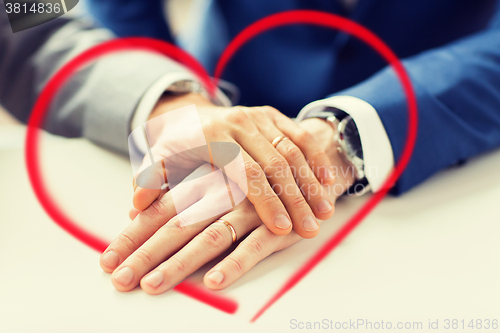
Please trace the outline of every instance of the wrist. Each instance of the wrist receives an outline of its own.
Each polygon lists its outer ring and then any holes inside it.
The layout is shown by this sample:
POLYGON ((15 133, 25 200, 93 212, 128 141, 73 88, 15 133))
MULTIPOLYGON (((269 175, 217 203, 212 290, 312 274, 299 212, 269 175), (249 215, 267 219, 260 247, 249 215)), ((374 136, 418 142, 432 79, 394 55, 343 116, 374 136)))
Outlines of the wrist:
POLYGON ((149 118, 150 119, 162 114, 185 106, 194 104, 198 107, 202 107, 215 106, 212 102, 201 94, 197 93, 188 93, 180 95, 168 94, 164 94, 158 101, 150 115, 149 118))
POLYGON ((318 118, 308 118, 299 123, 299 126, 311 133, 316 141, 329 158, 332 164, 333 171, 336 177, 336 181, 333 185, 335 196, 336 197, 340 195, 355 183, 356 179, 355 179, 353 167, 348 163, 344 159, 337 149, 337 143, 335 140, 336 133, 330 124, 323 120, 318 118), (340 187, 342 190, 338 190, 340 187))
POLYGON ((335 159, 336 155, 338 155, 337 146, 335 140, 335 132, 333 128, 325 121, 321 119, 317 118, 308 118, 299 123, 299 126, 311 133, 316 141, 320 147, 327 155, 331 160, 335 159))

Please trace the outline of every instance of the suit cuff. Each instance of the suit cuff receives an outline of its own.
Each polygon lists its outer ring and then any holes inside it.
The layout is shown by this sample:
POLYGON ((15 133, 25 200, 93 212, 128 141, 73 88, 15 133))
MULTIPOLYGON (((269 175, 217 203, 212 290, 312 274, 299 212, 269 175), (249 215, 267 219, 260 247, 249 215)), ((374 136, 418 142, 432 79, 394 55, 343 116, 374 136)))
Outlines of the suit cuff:
MULTIPOLYGON (((162 56, 142 51, 130 51, 107 56, 98 61, 91 67, 86 79, 79 83, 80 89, 70 89, 77 92, 72 94, 73 103, 81 103, 85 111, 83 118, 83 135, 99 145, 122 152, 128 152, 128 137, 130 133, 130 125, 138 105, 144 95, 158 78, 168 73, 186 70, 183 66, 162 56)), ((72 96, 63 92, 59 94, 63 97, 72 96)), ((65 107, 69 108, 75 106, 70 104, 65 107)), ((66 111, 61 109, 59 113, 63 113, 66 111)))
POLYGON ((149 89, 145 92, 138 105, 132 118, 131 125, 131 130, 135 129, 145 123, 148 119, 155 106, 159 99, 168 87, 176 82, 186 80, 196 80, 195 76, 187 72, 175 72, 173 73, 168 73, 162 76, 151 85, 149 89))
MULTIPOLYGON (((199 81, 195 75, 187 71, 180 71, 176 72, 169 72, 162 76, 152 84, 144 94, 139 103, 132 118, 131 125, 131 129, 132 139, 137 149, 144 155, 147 151, 147 147, 140 131, 132 131, 148 121, 150 115, 159 99, 163 94, 167 88, 177 82, 186 80, 199 81)), ((221 90, 217 89, 212 102, 217 105, 229 107, 232 105, 231 102, 221 90)), ((204 93, 206 96, 208 99, 208 94, 204 93)))
MULTIPOLYGON (((191 80, 194 81, 198 81, 197 77, 189 72, 180 71, 182 72, 178 72, 168 73, 160 77, 145 93, 141 99, 131 121, 131 131, 145 123, 148 119, 154 107, 166 89, 175 83, 181 81, 191 80)), ((217 105, 229 107, 231 105, 231 101, 218 88, 213 102, 217 105)))
POLYGON ((350 96, 336 96, 313 102, 305 106, 300 112, 297 117, 297 121, 301 121, 308 118, 308 114, 321 108, 332 107, 342 110, 352 117, 358 129, 361 141, 363 151, 365 175, 371 187, 372 191, 376 192, 381 190, 385 181, 392 171, 394 167, 394 160, 392 147, 384 127, 376 111, 373 106, 361 99, 350 96))

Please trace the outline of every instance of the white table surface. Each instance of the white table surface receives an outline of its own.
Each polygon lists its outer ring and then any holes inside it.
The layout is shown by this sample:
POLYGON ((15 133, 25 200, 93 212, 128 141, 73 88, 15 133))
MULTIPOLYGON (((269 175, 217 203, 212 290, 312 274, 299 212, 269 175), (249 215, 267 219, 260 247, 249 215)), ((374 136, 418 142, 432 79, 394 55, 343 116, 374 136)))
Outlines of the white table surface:
MULTIPOLYGON (((388 323, 423 322, 422 332, 428 331, 428 322, 439 320, 439 331, 478 331, 469 329, 444 330, 445 319, 464 319, 467 325, 471 319, 500 319, 500 178, 499 174, 500 150, 469 161, 464 167, 445 171, 400 198, 386 198, 350 236, 301 282, 274 305, 255 323, 248 322, 255 313, 282 284, 367 198, 347 199, 338 203, 335 217, 322 225, 321 235, 312 240, 305 240, 266 259, 234 285, 222 293, 238 301, 240 309, 232 316, 173 291, 159 296, 149 296, 138 288, 128 293, 115 292, 108 275, 102 272, 98 264, 99 254, 71 237, 56 225, 45 213, 31 190, 24 164, 23 147, 25 130, 23 126, 0 125, 0 332, 283 332, 312 331, 291 328, 291 320, 306 322, 364 320, 388 323)), ((126 158, 112 154, 82 139, 66 139, 44 136, 42 141, 45 178, 65 211, 82 225, 110 240, 126 226, 132 193, 130 168, 126 158)), ((199 283, 206 267, 191 278, 199 283)), ((331 328, 316 331, 337 331, 331 328)))

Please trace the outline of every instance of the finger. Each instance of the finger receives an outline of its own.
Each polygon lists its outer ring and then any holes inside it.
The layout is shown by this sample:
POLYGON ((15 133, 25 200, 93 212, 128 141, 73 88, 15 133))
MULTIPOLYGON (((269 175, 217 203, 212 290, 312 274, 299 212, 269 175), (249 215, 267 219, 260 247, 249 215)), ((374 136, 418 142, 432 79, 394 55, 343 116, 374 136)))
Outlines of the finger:
MULTIPOLYGON (((223 222, 215 222, 205 229, 179 251, 141 279, 141 287, 149 294, 160 294, 170 289, 208 262, 221 254, 229 248, 232 244, 232 232, 223 222)), ((261 224, 260 219, 252 207, 252 213, 248 214, 247 212, 240 210, 235 210, 220 218, 232 225, 238 237, 242 237, 261 224)))
POLYGON ((171 195, 167 193, 161 200, 157 201, 147 209, 139 214, 123 232, 119 236, 115 238, 103 253, 100 258, 100 263, 103 270, 107 272, 111 272, 126 258, 132 253, 159 229, 163 225, 177 214, 171 195))
POLYGON ((238 245, 236 249, 225 258, 206 273, 204 277, 204 283, 209 288, 218 290, 225 288, 233 283, 247 272, 259 262, 274 252, 280 247, 282 242, 296 242, 302 238, 293 232, 285 236, 278 236, 271 233, 264 225, 256 229, 238 245))
POLYGON ((132 220, 134 220, 140 212, 140 211, 134 208, 131 208, 129 212, 129 218, 132 220))
POLYGON ((314 173, 321 183, 325 185, 332 185, 335 181, 335 174, 333 171, 332 164, 328 156, 319 146, 312 135, 307 131, 298 126, 293 120, 282 114, 279 111, 275 110, 269 112, 273 114, 271 118, 276 126, 300 148, 314 173))
POLYGON ((296 243, 302 239, 295 231, 285 236, 278 236, 271 233, 263 224, 252 232, 225 258, 206 273, 204 277, 204 283, 209 288, 218 290, 223 289, 231 285, 252 268, 259 262, 271 254, 286 248, 296 243))
MULTIPOLYGON (((330 197, 318 180, 311 169, 301 151, 291 140, 285 139, 280 142, 276 147, 277 151, 285 158, 291 167, 300 189, 309 206, 313 209, 315 215, 318 219, 325 220, 331 217, 334 212, 334 207, 330 197)), ((299 230, 298 234, 302 234, 299 230)), ((296 226, 299 228, 303 226, 296 226)))
MULTIPOLYGON (((100 263, 103 270, 107 272, 112 272, 132 253, 148 239, 162 226, 188 206, 193 204, 201 198, 196 195, 188 195, 189 191, 182 191, 176 187, 176 188, 165 195, 159 200, 157 200, 145 210, 138 214, 128 227, 116 238, 110 244, 100 257, 100 263), (174 202, 173 194, 176 197, 174 202), (182 205, 177 204, 182 202, 182 205)), ((189 182, 185 186, 195 186, 189 182)))
POLYGON ((259 164, 243 149, 241 149, 242 156, 241 161, 237 166, 224 168, 224 172, 228 175, 228 177, 238 185, 240 189, 246 189, 246 195, 249 200, 255 207, 255 209, 263 222, 273 233, 280 235, 287 235, 292 229, 292 221, 286 207, 272 188, 264 172, 259 164))
MULTIPOLYGON (((313 210, 316 217, 323 220, 330 218, 334 214, 333 203, 328 195, 320 183, 308 164, 301 150, 290 140, 281 140, 275 147, 280 154, 286 159, 290 167, 302 193, 309 205, 313 210)), ((256 124, 262 134, 271 142, 276 138, 285 136, 275 125, 268 116, 261 112, 257 111, 252 111, 249 115, 256 124)))
POLYGON ((157 189, 150 189, 142 188, 138 187, 133 196, 133 205, 138 211, 142 211, 144 210, 148 207, 159 197, 161 190, 157 189))
MULTIPOLYGON (((230 181, 229 188, 232 194, 236 192, 239 199, 246 197, 254 206, 259 216, 272 232, 281 235, 288 234, 292 229, 291 219, 283 203, 273 190, 260 166, 231 135, 229 135, 220 139, 226 143, 232 143, 239 148, 237 156, 231 161, 227 163, 227 158, 215 155, 210 152, 210 156, 202 157, 209 161, 222 170, 227 177, 233 182, 238 185, 236 189, 231 187, 230 181)), ((252 123, 245 121, 245 115, 239 106, 231 115, 235 118, 233 122, 245 124, 243 131, 252 137, 251 132, 261 135, 252 123)), ((233 198, 236 204, 241 201, 233 198)), ((210 146, 215 143, 211 142, 210 146)))
MULTIPOLYGON (((316 236, 319 232, 319 225, 316 220, 315 216, 296 183, 287 160, 280 154, 262 134, 253 136, 240 135, 236 138, 243 148, 252 156, 256 156, 256 161, 260 164, 272 188, 284 205, 290 216, 295 230, 299 235, 305 238, 311 238, 316 236)), ((260 215, 258 204, 255 204, 256 208, 260 215)), ((269 226, 263 218, 264 223, 269 226)))
POLYGON ((200 212, 207 212, 213 204, 219 199, 207 196, 201 200, 192 205, 173 218, 146 241, 134 252, 126 258, 123 262, 112 274, 111 279, 116 289, 123 291, 127 291, 134 288, 138 285, 141 278, 166 259, 175 253, 186 244, 194 237, 225 212, 221 212, 214 216, 208 213, 209 218, 197 223, 190 223, 187 221, 193 217, 200 218, 200 212))
POLYGON ((161 186, 167 182, 166 172, 163 161, 159 155, 155 160, 158 161, 152 165, 145 159, 149 156, 146 156, 143 164, 134 178, 134 187, 133 204, 135 209, 142 211, 148 207, 157 199, 158 199, 161 193, 161 186))

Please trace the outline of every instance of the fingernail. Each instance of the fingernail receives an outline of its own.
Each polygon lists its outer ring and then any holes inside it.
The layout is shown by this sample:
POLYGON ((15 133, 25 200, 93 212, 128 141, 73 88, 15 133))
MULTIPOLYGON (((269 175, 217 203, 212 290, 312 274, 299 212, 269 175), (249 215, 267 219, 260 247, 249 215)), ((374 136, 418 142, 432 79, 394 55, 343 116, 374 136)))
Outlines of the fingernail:
POLYGON ((155 271, 144 278, 144 282, 154 288, 158 287, 164 280, 164 276, 162 272, 158 271, 155 271))
POLYGON ((310 215, 303 220, 303 228, 307 231, 316 231, 319 227, 318 223, 316 222, 315 218, 310 215))
POLYGON ((328 200, 324 199, 325 200, 322 200, 318 203, 317 208, 318 212, 322 213, 326 213, 331 211, 333 208, 333 207, 328 200))
POLYGON ((287 229, 291 226, 291 222, 287 216, 283 214, 280 214, 276 216, 275 221, 275 226, 278 228, 283 229, 287 229))
POLYGON ((210 273, 207 278, 213 282, 214 283, 218 285, 223 281, 224 277, 223 273, 222 273, 219 271, 214 271, 210 273))
POLYGON ((109 251, 102 255, 102 256, 101 260, 103 265, 109 268, 115 269, 119 262, 119 258, 117 254, 113 251, 109 251))
POLYGON ((328 170, 328 177, 332 180, 336 179, 335 178, 335 174, 332 170, 328 170))
POLYGON ((114 279, 119 283, 124 286, 128 285, 132 282, 133 278, 133 271, 128 267, 124 267, 117 271, 114 275, 114 279))

